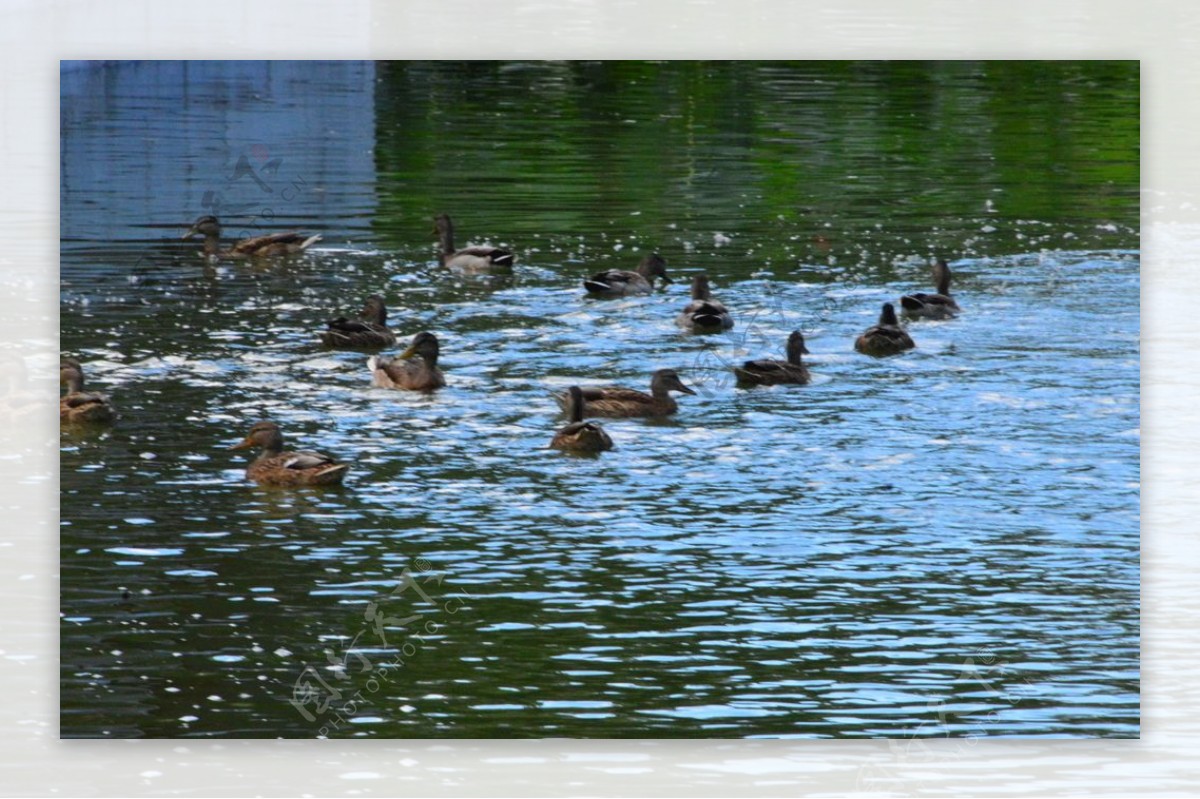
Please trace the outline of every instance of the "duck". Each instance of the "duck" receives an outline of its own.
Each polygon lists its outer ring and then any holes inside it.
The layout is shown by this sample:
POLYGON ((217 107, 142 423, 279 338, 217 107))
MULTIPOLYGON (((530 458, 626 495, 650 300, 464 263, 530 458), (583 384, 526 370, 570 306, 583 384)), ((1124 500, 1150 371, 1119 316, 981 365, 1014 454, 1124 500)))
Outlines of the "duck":
POLYGON ((261 451, 245 470, 247 478, 262 485, 277 486, 314 486, 341 485, 350 466, 322 453, 307 451, 286 451, 284 438, 279 426, 273 421, 265 420, 254 423, 243 441, 228 449, 237 450, 258 447, 261 451))
POLYGON ((350 320, 345 317, 340 317, 327 322, 327 330, 321 334, 321 340, 325 346, 336 348, 370 348, 392 346, 396 341, 394 333, 386 326, 387 310, 381 295, 373 294, 368 297, 358 320, 350 320))
POLYGON ((745 361, 740 367, 735 366, 733 370, 739 382, 750 384, 766 385, 785 384, 806 384, 810 382, 810 375, 808 369, 802 362, 801 356, 808 353, 802 333, 798 329, 790 334, 786 347, 786 360, 764 359, 745 361))
POLYGON ((75 358, 60 358, 60 384, 67 385, 67 393, 60 398, 60 424, 106 424, 114 422, 117 415, 111 400, 104 394, 84 391, 84 378, 82 365, 75 358))
POLYGON ((707 274, 701 273, 694 276, 691 289, 691 302, 681 311, 676 320, 677 324, 696 333, 720 332, 734 327, 734 322, 727 308, 721 302, 711 299, 711 291, 707 274))
POLYGON ((368 366, 372 374, 374 386, 383 388, 422 391, 433 391, 446 385, 443 373, 437 366, 440 348, 437 337, 433 333, 425 331, 417 334, 405 351, 397 357, 405 363, 399 363, 394 359, 384 356, 373 356, 368 359, 368 366), (418 360, 412 360, 414 356, 420 356, 418 360))
POLYGON ((507 250, 490 246, 472 246, 456 250, 454 243, 454 225, 448 214, 440 214, 435 219, 434 233, 439 237, 439 261, 442 266, 462 274, 502 273, 511 272, 515 259, 514 254, 507 250))
POLYGON ((552 448, 573 452, 594 453, 612 449, 613 443, 610 437, 598 422, 587 422, 583 421, 585 402, 582 389, 578 386, 571 386, 568 390, 568 403, 570 422, 556 432, 550 444, 552 448))
POLYGON ((584 287, 591 298, 616 298, 629 296, 650 294, 653 290, 655 277, 660 277, 664 283, 673 283, 666 271, 666 261, 656 252, 644 257, 634 271, 613 269, 598 273, 583 281, 584 287))
POLYGON ((913 340, 899 325, 894 307, 891 303, 883 303, 878 323, 865 331, 855 340, 855 349, 862 353, 875 356, 884 356, 896 354, 915 347, 913 340))
POLYGON ((198 235, 204 235, 204 255, 209 258, 244 258, 288 255, 301 252, 322 239, 321 235, 317 234, 309 236, 295 231, 267 234, 242 240, 235 243, 227 250, 220 250, 221 225, 216 216, 206 215, 198 218, 182 239, 186 240, 198 235))
POLYGON ((939 258, 933 268, 934 281, 937 287, 937 293, 927 293, 919 292, 900 297, 900 302, 905 316, 913 318, 942 319, 953 318, 961 309, 950 295, 949 288, 951 280, 951 271, 945 258, 939 258))
MULTIPOLYGON (((678 408, 677 402, 668 392, 677 391, 695 396, 695 391, 684 384, 674 369, 660 369, 652 375, 649 394, 627 387, 591 387, 581 388, 581 394, 586 403, 589 415, 609 418, 628 417, 664 417, 675 413, 678 408)), ((566 392, 556 395, 556 400, 564 410, 570 411, 571 394, 566 392)))

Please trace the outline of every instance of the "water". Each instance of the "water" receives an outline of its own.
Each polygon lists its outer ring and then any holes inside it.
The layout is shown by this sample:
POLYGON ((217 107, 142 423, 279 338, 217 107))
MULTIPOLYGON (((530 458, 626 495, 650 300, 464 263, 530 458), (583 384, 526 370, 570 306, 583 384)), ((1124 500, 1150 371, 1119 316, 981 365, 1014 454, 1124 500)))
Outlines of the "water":
POLYGON ((440 64, 160 62, 63 71, 61 347, 84 361, 91 385, 111 393, 123 416, 110 431, 61 438, 62 734, 69 737, 621 737, 1138 736, 1139 725, 1139 288, 1136 64, 440 64), (355 311, 371 292, 385 295, 393 324, 405 337, 426 329, 439 335, 449 386, 431 397, 371 388, 364 354, 321 350, 315 339, 325 319, 355 311), (646 386, 651 371, 672 366, 697 390, 669 421, 605 420, 617 449, 593 459, 546 449, 560 420, 551 393, 574 383, 646 386), (245 454, 226 451, 260 417, 278 420, 293 444, 355 460, 343 490, 276 491, 245 483, 245 454), (963 317, 909 325, 918 349, 897 359, 869 360, 851 347, 885 301, 929 286, 929 257, 950 258, 963 317), (177 240, 196 216, 215 209, 232 235, 296 227, 325 237, 308 255, 262 263, 204 263, 197 243, 177 240), (460 242, 491 240, 519 253, 514 278, 456 279, 437 270, 430 227, 441 210, 456 216, 460 242), (648 250, 662 252, 677 283, 648 298, 584 301, 580 278, 601 268, 631 266, 648 250), (811 386, 736 389, 727 366, 746 357, 780 356, 790 330, 805 330, 814 378, 811 386), (704 270, 738 322, 729 334, 696 338, 674 327, 691 274, 704 270))

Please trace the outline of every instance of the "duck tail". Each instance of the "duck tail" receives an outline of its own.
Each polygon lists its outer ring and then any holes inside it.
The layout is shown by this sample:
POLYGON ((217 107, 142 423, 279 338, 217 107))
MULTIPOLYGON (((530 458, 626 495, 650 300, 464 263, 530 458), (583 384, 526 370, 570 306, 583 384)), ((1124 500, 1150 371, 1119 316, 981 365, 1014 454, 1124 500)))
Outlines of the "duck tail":
POLYGON ((300 244, 300 249, 302 250, 306 249, 310 246, 322 240, 322 236, 319 234, 314 234, 308 238, 300 244))
POLYGON ((925 303, 919 299, 909 295, 905 295, 900 298, 900 303, 903 309, 907 311, 920 311, 925 307, 925 303))
POLYGON ((315 475, 315 479, 323 484, 340 483, 349 469, 350 465, 345 463, 333 464, 318 471, 315 475))

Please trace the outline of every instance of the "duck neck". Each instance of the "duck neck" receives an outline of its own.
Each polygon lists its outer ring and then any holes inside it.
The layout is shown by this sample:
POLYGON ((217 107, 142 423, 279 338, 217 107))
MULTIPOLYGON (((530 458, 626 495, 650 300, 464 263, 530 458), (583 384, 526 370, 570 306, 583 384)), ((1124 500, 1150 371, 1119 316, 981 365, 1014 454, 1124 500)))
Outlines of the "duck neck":
POLYGON ((84 382, 82 374, 79 371, 73 370, 66 375, 67 394, 72 394, 81 393, 83 390, 84 382))
POLYGON ((204 241, 203 251, 206 256, 215 256, 219 255, 220 249, 220 242, 218 234, 214 233, 205 234, 204 241))
POLYGON ((936 270, 937 289, 938 293, 948 297, 950 293, 949 289, 951 280, 951 275, 949 269, 943 264, 939 264, 936 270))
POLYGON ((447 219, 445 224, 439 228, 439 237, 441 248, 441 254, 443 258, 456 252, 454 241, 454 232, 452 224, 447 219))
POLYGON ((385 307, 381 305, 374 306, 369 304, 364 311, 361 317, 366 321, 381 326, 386 326, 387 313, 385 307))
POLYGON ((653 257, 649 257, 642 260, 639 264, 636 271, 652 283, 657 274, 656 273, 659 261, 653 257))
POLYGON ((583 420, 584 400, 581 392, 574 389, 570 391, 570 423, 581 423, 583 420))

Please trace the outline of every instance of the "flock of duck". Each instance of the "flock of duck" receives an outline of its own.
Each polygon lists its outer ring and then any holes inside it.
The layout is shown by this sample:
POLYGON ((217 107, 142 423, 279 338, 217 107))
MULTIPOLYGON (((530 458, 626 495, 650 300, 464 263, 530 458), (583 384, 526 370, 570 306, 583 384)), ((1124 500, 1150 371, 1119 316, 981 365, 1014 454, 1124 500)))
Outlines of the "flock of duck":
MULTIPOLYGON (((570 421, 554 434, 549 446, 569 452, 594 453, 612 449, 612 440, 600 424, 584 417, 662 417, 675 413, 678 406, 671 392, 695 394, 671 368, 654 372, 648 393, 625 387, 571 387, 555 396, 570 421)), ((341 484, 350 465, 323 453, 288 450, 281 428, 271 420, 254 423, 244 439, 230 449, 259 449, 259 453, 246 469, 247 478, 263 485, 289 486, 341 484)), ((367 361, 374 387, 430 393, 447 385, 439 366, 439 341, 432 332, 420 331, 397 357, 373 353, 367 361)), ((204 237, 203 254, 210 259, 268 258, 301 253, 322 237, 294 232, 274 233, 238 241, 226 250, 221 247, 221 224, 212 215, 200 217, 182 238, 204 237)), ((396 334, 388 327, 386 303, 380 295, 370 295, 357 319, 342 317, 329 321, 319 339, 328 348, 378 351, 396 345, 396 334)), ((434 219, 440 266, 462 275, 499 274, 513 271, 514 253, 491 245, 455 248, 453 220, 443 213, 434 219)), ((60 421, 63 426, 112 424, 118 415, 108 396, 85 390, 83 368, 78 360, 63 356, 60 363, 60 382, 68 389, 60 400, 60 421)), ((582 281, 588 297, 603 299, 651 294, 657 280, 670 284, 665 260, 656 253, 645 256, 634 270, 607 269, 582 281)), ((786 344, 786 360, 752 359, 732 368, 739 383, 748 385, 807 384, 811 378, 801 356, 808 353, 801 331, 793 331, 786 344)), ((694 276, 690 301, 675 318, 679 327, 697 334, 720 332, 734 327, 733 316, 723 303, 713 298, 707 275, 694 276)), ((900 297, 901 312, 908 318, 948 319, 961 310, 950 294, 951 271, 945 259, 939 259, 933 267, 936 293, 916 293, 900 297)), ((895 355, 916 346, 899 322, 893 303, 884 303, 877 323, 858 336, 853 345, 858 352, 877 357, 895 355)))

